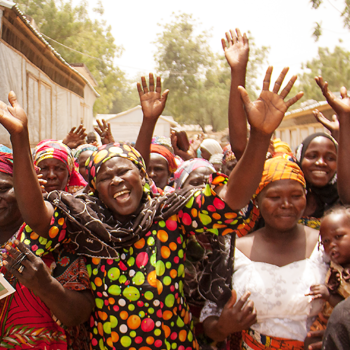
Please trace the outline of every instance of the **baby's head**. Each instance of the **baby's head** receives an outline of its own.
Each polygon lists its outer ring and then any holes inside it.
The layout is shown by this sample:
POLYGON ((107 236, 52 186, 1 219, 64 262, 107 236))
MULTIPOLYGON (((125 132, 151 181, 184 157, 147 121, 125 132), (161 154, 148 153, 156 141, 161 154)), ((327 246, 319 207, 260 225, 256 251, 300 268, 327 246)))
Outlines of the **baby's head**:
POLYGON ((344 267, 350 267, 350 205, 345 206, 336 206, 325 213, 321 221, 320 233, 321 237, 321 241, 324 247, 326 253, 333 262, 344 267))

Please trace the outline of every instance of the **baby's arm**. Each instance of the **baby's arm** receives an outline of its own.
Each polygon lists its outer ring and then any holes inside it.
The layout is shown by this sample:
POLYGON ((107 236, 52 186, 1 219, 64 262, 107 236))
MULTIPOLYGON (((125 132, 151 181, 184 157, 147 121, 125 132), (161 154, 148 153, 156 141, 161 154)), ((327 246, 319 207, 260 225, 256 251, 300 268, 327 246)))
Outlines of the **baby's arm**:
POLYGON ((310 288, 310 292, 305 296, 312 296, 314 301, 314 299, 322 299, 326 301, 333 307, 335 307, 338 303, 344 299, 343 297, 338 294, 331 294, 328 289, 325 285, 312 285, 310 288))

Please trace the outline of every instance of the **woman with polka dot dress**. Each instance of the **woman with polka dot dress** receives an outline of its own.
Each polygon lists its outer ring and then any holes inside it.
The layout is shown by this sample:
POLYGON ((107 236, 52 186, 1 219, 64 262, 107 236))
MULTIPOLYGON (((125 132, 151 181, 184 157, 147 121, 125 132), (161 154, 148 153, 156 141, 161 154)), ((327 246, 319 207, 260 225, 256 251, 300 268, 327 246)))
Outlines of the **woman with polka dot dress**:
MULTIPOLYGON (((19 105, 14 92, 9 94, 10 107, 0 103, 0 123, 10 132, 14 156, 14 183, 20 210, 27 224, 23 241, 30 245, 33 252, 38 255, 64 244, 90 259, 87 265, 95 301, 95 309, 90 320, 90 341, 93 349, 178 349, 182 350, 197 349, 198 345, 192 330, 191 316, 183 290, 184 266, 188 236, 206 231, 218 235, 234 234, 239 225, 244 222, 237 212, 248 203, 260 180, 266 153, 271 135, 281 121, 286 110, 301 97, 300 93, 285 103, 284 99, 293 85, 292 80, 279 96, 277 87, 270 93, 269 84, 272 68, 266 72, 263 91, 259 99, 252 104, 244 88, 240 89, 251 127, 251 135, 246 151, 228 179, 221 175, 213 176, 210 184, 200 187, 192 187, 162 196, 152 197, 149 187, 144 161, 136 149, 123 143, 103 145, 93 153, 86 163, 92 195, 81 194, 76 197, 63 191, 53 191, 43 199, 31 159, 26 114, 19 105), (21 177, 25 170, 27 177, 21 177)), ((159 77, 154 91, 153 75, 148 88, 144 78, 138 88, 145 119, 156 121, 165 106, 167 91, 161 95, 159 77)), ((285 69, 278 78, 275 87, 281 84, 286 73, 285 69)))

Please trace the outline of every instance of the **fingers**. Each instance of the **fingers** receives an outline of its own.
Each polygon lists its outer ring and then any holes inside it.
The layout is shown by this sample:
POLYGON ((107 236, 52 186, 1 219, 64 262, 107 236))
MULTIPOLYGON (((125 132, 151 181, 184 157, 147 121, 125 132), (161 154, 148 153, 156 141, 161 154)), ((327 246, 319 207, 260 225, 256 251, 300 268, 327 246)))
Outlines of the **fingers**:
POLYGON ((309 345, 308 348, 308 350, 321 350, 322 348, 322 341, 320 342, 314 343, 309 345))
POLYGON ((243 43, 246 45, 250 44, 249 43, 249 38, 248 40, 247 36, 245 32, 243 35, 243 43))
POLYGON ((294 84, 297 79, 297 77, 295 74, 289 81, 285 87, 280 94, 280 96, 284 99, 285 99, 287 95, 288 95, 294 84))
POLYGON ((314 338, 321 337, 321 339, 324 335, 325 330, 319 330, 315 331, 311 331, 307 333, 307 337, 310 338, 314 338))
POLYGON ((161 92, 161 80, 160 76, 157 77, 156 88, 156 92, 160 94, 161 92))
POLYGON ((149 73, 149 91, 154 92, 154 78, 153 73, 149 73))
POLYGON ((235 306, 234 304, 234 308, 237 310, 241 310, 243 306, 247 301, 251 294, 248 290, 237 302, 235 306))
POLYGON ((26 254, 28 260, 31 261, 33 261, 37 258, 34 255, 23 242, 20 242, 16 240, 16 245, 17 247, 21 252, 26 254))
POLYGON ((167 90, 164 91, 161 98, 162 101, 166 102, 169 92, 168 88, 167 90))
POLYGON ((221 40, 223 51, 227 50, 225 49, 227 48, 225 39, 221 39, 221 40))
POLYGON ((287 107, 287 109, 294 104, 303 97, 304 93, 303 92, 299 92, 297 95, 285 102, 285 103, 287 107))
POLYGON ((227 40, 228 46, 229 47, 233 45, 232 34, 231 30, 230 32, 226 32, 225 35, 227 40), (231 32, 231 36, 230 34, 231 32))
POLYGON ((236 302, 237 298, 237 294, 235 290, 233 289, 231 292, 231 296, 227 303, 225 304, 224 308, 229 308, 233 307, 236 302))
POLYGON ((146 79, 145 77, 141 77, 142 87, 145 94, 149 92, 147 85, 146 79))
POLYGON ((344 87, 341 87, 340 92, 340 96, 341 94, 342 99, 346 97, 348 97, 347 91, 346 87, 342 86, 344 87))
POLYGON ((238 41, 242 41, 242 35, 239 29, 237 27, 236 29, 237 37, 238 41))
POLYGON ((137 89, 140 97, 144 95, 144 93, 141 87, 140 83, 137 83, 137 89))
POLYGON ((270 83, 271 79, 271 76, 273 69, 272 65, 271 67, 270 65, 267 69, 264 79, 263 84, 263 90, 269 90, 270 83))
POLYGON ((288 67, 285 67, 280 74, 274 85, 273 92, 277 94, 279 91, 285 77, 289 69, 288 67))

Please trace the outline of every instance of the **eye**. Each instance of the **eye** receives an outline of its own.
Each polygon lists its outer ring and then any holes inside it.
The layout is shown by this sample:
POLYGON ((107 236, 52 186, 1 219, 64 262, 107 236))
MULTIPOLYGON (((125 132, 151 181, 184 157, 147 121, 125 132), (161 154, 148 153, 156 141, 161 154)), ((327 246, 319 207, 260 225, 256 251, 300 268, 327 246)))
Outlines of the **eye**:
POLYGON ((339 240, 340 239, 345 235, 335 235, 335 239, 339 240))
POLYGON ((0 192, 3 193, 4 193, 8 191, 12 188, 11 186, 8 186, 4 187, 0 187, 0 192))
POLYGON ((317 155, 316 153, 307 153, 309 154, 305 154, 305 158, 310 159, 316 159, 317 155))

